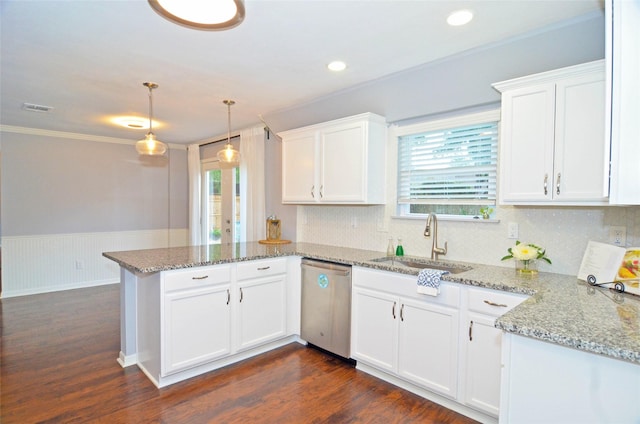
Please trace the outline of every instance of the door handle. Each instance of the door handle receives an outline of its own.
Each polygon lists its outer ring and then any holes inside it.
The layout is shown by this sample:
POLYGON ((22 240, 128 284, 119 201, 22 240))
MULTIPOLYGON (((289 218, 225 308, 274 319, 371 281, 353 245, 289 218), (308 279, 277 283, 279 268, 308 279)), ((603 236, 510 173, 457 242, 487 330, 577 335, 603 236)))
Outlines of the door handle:
POLYGON ((470 321, 469 330, 469 341, 472 341, 472 335, 473 321, 470 321))
POLYGON ((395 309, 396 307, 396 302, 394 302, 393 305, 392 309, 392 313, 393 319, 396 319, 395 309))
POLYGON ((557 174, 556 189, 556 194, 559 195, 560 195, 560 186, 561 174, 559 173, 557 174))
POLYGON ((227 289, 227 299, 226 304, 229 305, 230 301, 230 291, 231 290, 227 289))
POLYGON ((548 193, 548 174, 545 174, 544 179, 544 195, 547 195, 548 193))
POLYGON ((270 266, 265 266, 267 267, 260 267, 256 269, 259 271, 266 270, 270 269, 270 266))
POLYGON ((243 300, 243 291, 241 287, 240 290, 240 297, 239 302, 241 303, 243 300))
POLYGON ((315 190, 315 185, 312 185, 310 195, 311 193, 312 198, 315 198, 314 192, 315 190))
POLYGON ((492 302, 493 301, 484 300, 484 303, 492 306, 501 307, 506 307, 509 305, 505 304, 500 304, 492 302))
POLYGON ((405 304, 404 303, 401 305, 400 312, 400 318, 402 322, 404 321, 403 312, 405 304))

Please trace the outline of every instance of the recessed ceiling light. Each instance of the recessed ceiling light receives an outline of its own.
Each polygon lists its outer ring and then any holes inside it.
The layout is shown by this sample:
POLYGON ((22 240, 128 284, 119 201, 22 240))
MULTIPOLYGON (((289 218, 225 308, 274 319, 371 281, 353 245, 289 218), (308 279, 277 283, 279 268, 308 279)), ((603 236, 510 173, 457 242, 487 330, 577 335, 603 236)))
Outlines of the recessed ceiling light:
POLYGON ((345 70, 347 66, 344 62, 340 61, 333 61, 326 66, 329 70, 337 72, 345 70))
POLYGON ((447 23, 452 26, 461 26, 466 24, 470 22, 473 18, 473 13, 469 10, 462 10, 456 11, 450 14, 447 19, 447 23))

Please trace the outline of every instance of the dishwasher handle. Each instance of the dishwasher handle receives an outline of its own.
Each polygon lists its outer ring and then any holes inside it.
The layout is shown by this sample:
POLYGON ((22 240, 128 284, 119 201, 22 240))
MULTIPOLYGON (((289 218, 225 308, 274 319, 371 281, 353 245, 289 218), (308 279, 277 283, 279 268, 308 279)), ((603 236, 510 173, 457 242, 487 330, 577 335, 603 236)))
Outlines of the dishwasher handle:
POLYGON ((334 275, 345 276, 351 276, 351 266, 347 265, 339 264, 328 262, 317 261, 313 260, 303 259, 301 263, 301 268, 321 269, 334 275))

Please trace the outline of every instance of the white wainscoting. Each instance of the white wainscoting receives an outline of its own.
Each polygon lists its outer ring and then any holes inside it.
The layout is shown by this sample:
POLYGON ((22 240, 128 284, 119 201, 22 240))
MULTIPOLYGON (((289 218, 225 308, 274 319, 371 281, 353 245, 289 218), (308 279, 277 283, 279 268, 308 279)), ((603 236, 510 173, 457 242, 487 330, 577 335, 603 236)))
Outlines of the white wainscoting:
POLYGON ((103 252, 167 247, 169 237, 171 246, 182 246, 188 244, 188 229, 172 229, 170 235, 166 229, 158 230, 40 235, 2 237, 2 298, 118 283, 120 275, 118 265, 102 256, 103 252))

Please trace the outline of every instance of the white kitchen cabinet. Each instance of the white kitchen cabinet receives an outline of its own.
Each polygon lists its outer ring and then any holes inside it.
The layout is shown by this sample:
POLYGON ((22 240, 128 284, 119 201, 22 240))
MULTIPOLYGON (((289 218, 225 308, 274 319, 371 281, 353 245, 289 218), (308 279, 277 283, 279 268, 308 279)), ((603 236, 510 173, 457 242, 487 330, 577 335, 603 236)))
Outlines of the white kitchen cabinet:
POLYGON ((283 337, 287 334, 286 280, 286 258, 278 258, 238 264, 238 315, 237 319, 238 351, 245 350, 283 337))
POLYGON ((386 165, 385 160, 386 124, 383 117, 369 113, 350 117, 279 133, 282 140, 282 183, 283 203, 300 204, 384 204, 385 174, 386 165))
POLYGON ((459 298, 459 288, 448 284, 441 286, 442 295, 435 297, 417 294, 416 277, 356 268, 353 274, 352 339, 352 358, 442 395, 452 398, 456 397, 457 383, 459 316, 457 306, 459 298))
POLYGON ((542 205, 547 204, 587 205, 608 204, 609 147, 605 127, 606 94, 604 61, 602 60, 493 84, 502 94, 500 154, 500 175, 499 198, 502 204, 542 205))
POLYGON ((169 274, 163 279, 164 291, 164 315, 161 340, 162 348, 162 374, 166 375, 211 361, 231 353, 231 336, 230 273, 228 265, 214 267, 205 267, 194 270, 180 271, 169 274))
POLYGON ((495 319, 526 300, 528 296, 478 288, 467 288, 468 305, 464 333, 466 345, 463 350, 464 380, 463 400, 465 404, 496 417, 499 413, 501 368, 502 370, 501 353, 503 332, 495 327, 495 319))
POLYGON ((608 91, 607 102, 607 110, 610 114, 611 140, 611 158, 610 203, 618 205, 640 205, 640 167, 638 163, 640 156, 640 79, 640 38, 637 31, 640 26, 640 2, 623 0, 605 0, 607 83, 608 91))

